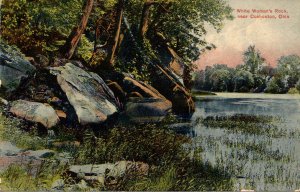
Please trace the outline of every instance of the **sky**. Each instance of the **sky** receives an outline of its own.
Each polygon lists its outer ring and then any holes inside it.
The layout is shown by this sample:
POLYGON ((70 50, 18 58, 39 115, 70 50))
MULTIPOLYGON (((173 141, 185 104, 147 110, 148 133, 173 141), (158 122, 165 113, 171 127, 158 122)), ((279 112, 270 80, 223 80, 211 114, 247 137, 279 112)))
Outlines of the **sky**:
POLYGON ((227 0, 229 5, 234 9, 233 14, 235 19, 231 21, 226 21, 221 32, 218 33, 212 29, 208 29, 206 40, 211 43, 215 44, 217 48, 211 51, 207 51, 201 55, 199 60, 195 62, 200 70, 206 67, 217 63, 220 64, 226 64, 229 66, 233 67, 243 62, 242 55, 249 45, 254 45, 261 53, 266 60, 266 62, 272 66, 276 66, 278 59, 284 55, 296 54, 300 56, 300 0, 227 0), (268 10, 267 13, 261 13, 262 16, 270 15, 274 15, 277 19, 250 18, 251 15, 258 15, 257 13, 253 14, 252 9, 261 10, 268 10), (250 11, 250 13, 238 13, 238 9, 246 9, 250 11), (290 18, 283 19, 279 19, 279 15, 288 15, 290 18), (238 18, 238 15, 247 15, 247 18, 238 18), (276 9, 281 11, 275 13, 276 9), (287 13, 279 13, 282 11, 287 13))

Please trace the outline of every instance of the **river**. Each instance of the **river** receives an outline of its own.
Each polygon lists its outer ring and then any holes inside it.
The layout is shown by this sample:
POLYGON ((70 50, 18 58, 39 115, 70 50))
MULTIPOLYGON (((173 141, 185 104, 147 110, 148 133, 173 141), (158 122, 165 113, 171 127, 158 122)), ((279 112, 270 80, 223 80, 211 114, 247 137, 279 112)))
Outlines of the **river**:
POLYGON ((300 96, 288 95, 256 94, 219 93, 215 96, 197 96, 196 111, 191 119, 194 123, 193 130, 194 140, 204 150, 201 154, 204 161, 209 163, 213 166, 218 167, 224 174, 228 174, 233 178, 235 190, 248 189, 259 191, 283 191, 300 189, 300 96), (259 124, 255 124, 254 130, 265 129, 271 129, 266 131, 250 132, 244 129, 245 127, 235 130, 222 126, 218 127, 209 127, 198 120, 210 117, 231 117, 237 114, 250 116, 275 118, 274 122, 265 122, 259 124))

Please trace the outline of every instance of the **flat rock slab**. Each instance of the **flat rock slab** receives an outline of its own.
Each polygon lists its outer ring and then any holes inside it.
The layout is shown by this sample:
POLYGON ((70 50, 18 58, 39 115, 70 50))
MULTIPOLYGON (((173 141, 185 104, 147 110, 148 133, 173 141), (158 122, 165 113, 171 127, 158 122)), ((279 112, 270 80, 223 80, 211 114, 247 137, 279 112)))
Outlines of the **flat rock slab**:
POLYGON ((165 99, 153 98, 132 98, 126 105, 125 113, 129 118, 132 121, 138 123, 156 122, 160 121, 171 111, 172 107, 172 103, 169 101, 165 99))
POLYGON ((33 150, 23 151, 25 150, 19 148, 12 143, 8 141, 0 141, 0 173, 6 170, 10 165, 14 164, 22 166, 26 166, 30 165, 36 167, 40 166, 44 158, 47 158, 52 156, 56 153, 54 151, 47 149, 32 151, 33 150))
POLYGON ((17 147, 10 142, 6 141, 0 141, 0 157, 5 156, 15 155, 19 153, 21 150, 21 149, 17 147))
POLYGON ((18 100, 13 102, 12 102, 10 110, 11 114, 12 113, 18 117, 24 118, 27 120, 40 123, 47 128, 50 128, 54 126, 59 122, 59 118, 56 113, 54 109, 49 105, 44 104, 40 103, 27 101, 23 100, 18 100))
POLYGON ((123 161, 119 161, 115 163, 110 163, 94 165, 90 164, 84 165, 73 165, 69 167, 69 171, 78 175, 76 176, 79 177, 85 178, 85 180, 92 180, 96 178, 104 178, 108 177, 119 178, 125 176, 125 174, 130 173, 135 173, 139 175, 147 175, 149 171, 149 165, 145 163, 141 162, 123 161), (93 176, 94 177, 89 177, 89 176, 93 176))
POLYGON ((0 75, 1 87, 4 87, 5 91, 5 92, 9 92, 13 91, 18 88, 22 80, 27 78, 34 73, 36 69, 25 57, 18 49, 12 46, 7 45, 2 42, 0 44, 0 75))
POLYGON ((79 123, 83 125, 88 124, 96 124, 104 122, 111 115, 118 111, 117 107, 116 100, 113 93, 100 76, 92 72, 88 72, 68 62, 65 66, 51 68, 50 73, 57 76, 57 81, 61 88, 65 93, 70 103, 74 108, 76 112, 78 119, 79 123))

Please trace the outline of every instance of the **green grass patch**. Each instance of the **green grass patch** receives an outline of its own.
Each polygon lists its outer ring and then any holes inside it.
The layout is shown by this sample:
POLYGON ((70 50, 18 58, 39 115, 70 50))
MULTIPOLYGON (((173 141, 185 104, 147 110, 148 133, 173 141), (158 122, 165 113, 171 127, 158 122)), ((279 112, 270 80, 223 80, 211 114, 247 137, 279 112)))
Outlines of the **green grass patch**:
POLYGON ((2 181, 0 185, 0 189, 7 191, 30 191, 47 190, 51 189, 51 187, 54 181, 60 179, 64 169, 56 164, 51 163, 47 162, 42 162, 42 164, 37 167, 32 167, 29 165, 19 165, 13 164, 8 167, 5 171, 0 174, 2 181))
POLYGON ((244 115, 246 114, 235 114, 237 115, 227 116, 209 116, 203 119, 198 119, 197 122, 202 124, 207 127, 212 128, 223 128, 235 132, 240 131, 244 133, 251 134, 261 135, 264 134, 268 134, 273 137, 279 137, 286 136, 286 133, 278 128, 278 123, 282 120, 278 117, 268 116, 244 115))

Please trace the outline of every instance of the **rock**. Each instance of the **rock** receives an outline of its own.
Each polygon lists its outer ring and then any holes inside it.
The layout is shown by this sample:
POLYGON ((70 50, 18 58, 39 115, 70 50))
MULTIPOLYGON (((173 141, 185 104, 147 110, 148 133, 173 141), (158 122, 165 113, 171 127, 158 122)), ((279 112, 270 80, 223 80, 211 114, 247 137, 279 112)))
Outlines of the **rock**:
POLYGON ((65 66, 51 68, 50 73, 57 76, 57 81, 61 88, 65 93, 70 103, 74 108, 76 112, 78 119, 79 123, 83 125, 90 124, 95 124, 104 122, 111 115, 118 112, 117 103, 113 93, 105 83, 100 76, 92 72, 88 72, 68 62, 65 66))
POLYGON ((54 181, 51 186, 51 189, 58 190, 63 190, 65 183, 63 179, 58 179, 54 181))
POLYGON ((126 93, 122 88, 117 82, 110 82, 108 83, 107 84, 107 85, 113 92, 116 98, 117 98, 121 101, 123 101, 121 102, 125 101, 126 93))
POLYGON ((169 101, 165 99, 157 98, 131 98, 129 102, 126 104, 125 111, 126 116, 128 116, 130 120, 137 123, 156 122, 160 121, 169 113, 172 108, 172 103, 169 101))
POLYGON ((67 115, 64 111, 60 110, 55 110, 56 113, 59 118, 66 119, 67 117, 67 115))
POLYGON ((135 175, 136 176, 143 176, 148 175, 149 169, 149 165, 145 163, 140 162, 124 161, 119 161, 114 164, 110 163, 95 165, 90 164, 86 165, 73 165, 69 167, 69 171, 76 174, 78 178, 83 179, 87 181, 92 182, 96 181, 104 185, 106 179, 109 179, 109 183, 111 184, 118 179, 127 176, 135 175))
POLYGON ((69 171, 78 175, 84 175, 82 176, 88 175, 101 176, 105 176, 107 171, 112 170, 114 168, 114 164, 110 163, 106 163, 108 164, 92 165, 93 164, 82 165, 73 165, 69 167, 69 171))
POLYGON ((156 98, 161 98, 165 99, 165 97, 159 93, 156 89, 149 85, 143 82, 139 81, 136 80, 128 76, 126 76, 123 81, 124 87, 124 89, 128 92, 137 92, 144 97, 149 98, 151 97, 156 98))
POLYGON ((157 65, 158 66, 153 67, 152 76, 151 80, 155 88, 169 100, 172 102, 173 107, 173 111, 177 114, 184 115, 188 115, 192 114, 195 110, 195 104, 192 98, 191 94, 180 82, 168 69, 164 69, 161 67, 157 65))
POLYGON ((35 151, 29 150, 25 152, 26 154, 26 156, 33 157, 37 159, 42 158, 47 158, 51 157, 55 155, 55 151, 47 149, 43 149, 41 150, 37 150, 35 151))
POLYGON ((18 100, 13 102, 9 111, 18 117, 24 118, 27 120, 40 123, 47 128, 50 128, 58 124, 59 120, 59 118, 56 113, 54 109, 49 105, 44 104, 40 103, 27 101, 23 100, 18 100))
POLYGON ((0 157, 3 156, 9 156, 17 154, 21 151, 21 149, 17 147, 10 142, 6 141, 0 141, 0 157))
POLYGON ((80 142, 76 141, 55 141, 51 143, 51 145, 58 148, 69 147, 78 147, 80 146, 80 142))
POLYGON ((145 98, 138 92, 131 92, 130 94, 129 92, 129 97, 134 97, 141 98, 145 98))
POLYGON ((97 183, 102 185, 100 186, 104 186, 105 184, 105 180, 104 176, 84 176, 83 179, 88 182, 91 183, 97 183))
POLYGON ((2 86, 0 90, 0 93, 8 93, 13 91, 17 89, 23 80, 34 74, 35 70, 35 67, 27 60, 25 58, 17 48, 7 45, 2 42, 0 42, 0 78, 2 86))
POLYGON ((8 101, 0 97, 0 105, 3 104, 4 105, 8 105, 8 101))
POLYGON ((120 161, 116 163, 113 169, 107 173, 107 176, 110 177, 116 178, 125 176, 127 174, 132 174, 134 173, 135 175, 142 176, 148 175, 149 169, 149 165, 145 163, 141 162, 124 161, 120 161))
POLYGON ((87 181, 82 180, 77 184, 75 185, 75 189, 73 190, 77 191, 79 188, 79 190, 83 190, 83 191, 88 189, 89 188, 86 182, 87 181))
POLYGON ((57 97, 53 97, 49 99, 48 98, 48 102, 52 104, 58 105, 62 105, 61 104, 63 101, 57 97))

